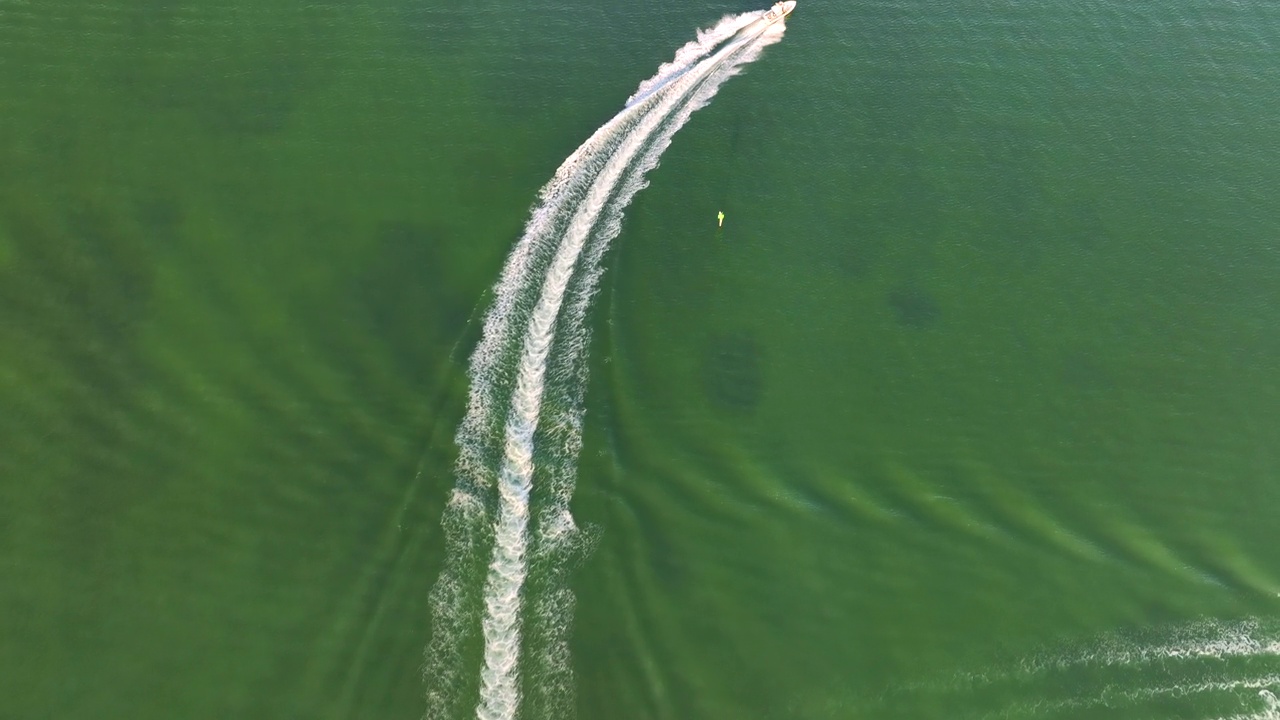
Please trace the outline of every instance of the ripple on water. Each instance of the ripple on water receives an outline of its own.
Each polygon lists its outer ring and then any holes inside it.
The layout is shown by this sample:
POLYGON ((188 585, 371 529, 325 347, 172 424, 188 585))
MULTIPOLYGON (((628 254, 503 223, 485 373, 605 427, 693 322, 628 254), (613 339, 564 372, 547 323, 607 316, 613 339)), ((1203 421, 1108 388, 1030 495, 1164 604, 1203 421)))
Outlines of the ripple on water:
POLYGON ((10 256, 0 271, 0 345, 6 348, 4 368, 21 392, 6 396, 0 426, 0 453, 30 482, 58 488, 50 514, 62 517, 66 533, 59 533, 67 566, 101 567, 102 539, 123 514, 172 475, 171 468, 178 462, 183 439, 170 418, 156 416, 138 397, 154 380, 147 359, 138 346, 139 332, 150 315, 156 267, 145 242, 114 210, 88 201, 72 201, 45 212, 30 207, 19 209, 0 205, 0 221, 10 245, 10 256))

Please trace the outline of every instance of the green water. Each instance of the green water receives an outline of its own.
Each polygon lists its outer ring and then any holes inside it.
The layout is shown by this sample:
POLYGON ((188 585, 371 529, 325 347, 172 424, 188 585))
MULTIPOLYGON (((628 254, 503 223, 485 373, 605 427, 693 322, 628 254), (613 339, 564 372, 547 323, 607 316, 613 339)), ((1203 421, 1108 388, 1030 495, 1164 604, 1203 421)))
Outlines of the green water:
MULTIPOLYGON (((1276 129, 1280 7, 1267 2, 807 2, 776 44, 682 129, 628 212, 595 305, 585 435, 573 512, 597 544, 571 578, 577 598, 572 644, 579 718, 1277 717, 1263 690, 1280 695, 1280 281, 1280 136, 1276 129)), ((467 3, 130 2, 110 4, 0 0, 0 718, 418 718, 424 710, 423 651, 431 635, 428 597, 446 553, 440 528, 466 397, 466 362, 492 285, 542 183, 695 29, 754 6, 707 3, 467 3)))

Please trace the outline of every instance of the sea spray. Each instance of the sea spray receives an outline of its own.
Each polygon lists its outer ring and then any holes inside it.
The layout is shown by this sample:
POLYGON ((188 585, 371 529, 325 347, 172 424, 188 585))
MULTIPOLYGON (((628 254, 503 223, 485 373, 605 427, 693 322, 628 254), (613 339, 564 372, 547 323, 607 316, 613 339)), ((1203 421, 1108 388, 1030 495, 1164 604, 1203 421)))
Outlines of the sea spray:
POLYGON ((951 708, 951 718, 1177 717, 1211 720, 1280 720, 1280 621, 1263 617, 1232 620, 1204 619, 1184 624, 1147 626, 1108 633, 1097 638, 1047 645, 1028 655, 1002 657, 983 665, 894 685, 876 692, 797 704, 798 714, 821 712, 822 705, 837 706, 847 715, 889 718, 918 718, 940 707, 951 708))
POLYGON ((456 487, 444 517, 449 556, 432 594, 433 632, 424 667, 428 719, 459 717, 467 698, 477 696, 476 715, 485 720, 507 720, 521 713, 521 653, 536 678, 536 717, 573 714, 567 639, 573 600, 565 581, 565 563, 582 541, 568 508, 581 440, 582 398, 586 382, 586 351, 590 334, 586 321, 607 245, 620 232, 622 213, 678 129, 713 96, 721 84, 782 36, 783 24, 759 25, 760 12, 726 18, 677 53, 677 59, 640 87, 625 109, 599 129, 563 163, 544 190, 494 289, 495 301, 485 320, 482 339, 472 358, 469 408, 456 438, 460 447, 456 487), (521 602, 529 588, 537 592, 528 609, 521 602), (483 571, 486 546, 492 549, 487 575, 483 571), (533 625, 528 638, 522 636, 522 622, 533 625), (540 575, 525 588, 531 570, 540 575))
POLYGON ((673 60, 660 66, 657 73, 651 78, 640 83, 637 89, 626 101, 626 107, 630 107, 646 97, 667 83, 680 76, 695 66, 696 61, 704 57, 752 23, 758 21, 759 13, 746 13, 740 15, 724 17, 713 27, 698 30, 697 39, 687 44, 678 50, 673 60))

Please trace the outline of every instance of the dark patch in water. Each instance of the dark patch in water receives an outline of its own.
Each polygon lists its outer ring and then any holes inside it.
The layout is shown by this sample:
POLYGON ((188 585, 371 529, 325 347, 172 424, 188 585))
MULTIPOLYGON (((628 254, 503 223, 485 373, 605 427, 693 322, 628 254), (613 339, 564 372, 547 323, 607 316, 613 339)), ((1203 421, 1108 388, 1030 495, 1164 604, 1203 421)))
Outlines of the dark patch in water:
POLYGON ((755 338, 744 332, 732 332, 712 336, 704 355, 702 371, 704 392, 713 405, 720 410, 737 414, 747 414, 752 412, 760 402, 763 389, 761 351, 755 338))
POLYGON ((888 293, 887 300, 899 325, 911 328, 920 329, 932 326, 939 320, 940 308, 935 298, 925 290, 913 284, 899 286, 888 293))

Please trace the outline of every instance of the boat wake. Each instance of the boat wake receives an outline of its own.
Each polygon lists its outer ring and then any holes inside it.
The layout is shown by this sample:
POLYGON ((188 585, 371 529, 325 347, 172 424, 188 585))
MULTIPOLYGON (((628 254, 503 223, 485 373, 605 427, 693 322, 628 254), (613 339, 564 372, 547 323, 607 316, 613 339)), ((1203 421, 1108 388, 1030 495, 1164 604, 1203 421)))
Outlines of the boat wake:
POLYGON ((785 25, 758 12, 726 17, 685 46, 629 99, 625 107, 568 157, 542 191, 523 234, 509 256, 494 289, 494 302, 484 321, 482 338, 471 359, 469 406, 456 438, 460 449, 455 486, 443 520, 448 548, 445 566, 432 594, 433 626, 424 664, 428 720, 456 718, 473 706, 480 720, 510 720, 516 717, 564 717, 572 714, 573 690, 568 655, 568 631, 574 601, 563 576, 575 555, 585 552, 586 541, 569 512, 579 450, 590 330, 586 321, 608 244, 620 231, 623 212, 679 128, 716 93, 720 86, 782 37, 785 25))
POLYGON ((885 718, 1020 718, 1040 720, 1050 718, 1178 718, 1214 720, 1280 720, 1280 624, 1263 618, 1229 622, 1206 620, 1190 624, 1109 635, 1088 643, 1045 650, 1034 655, 979 669, 891 688, 873 701, 807 703, 806 713, 814 717, 862 715, 885 718))

